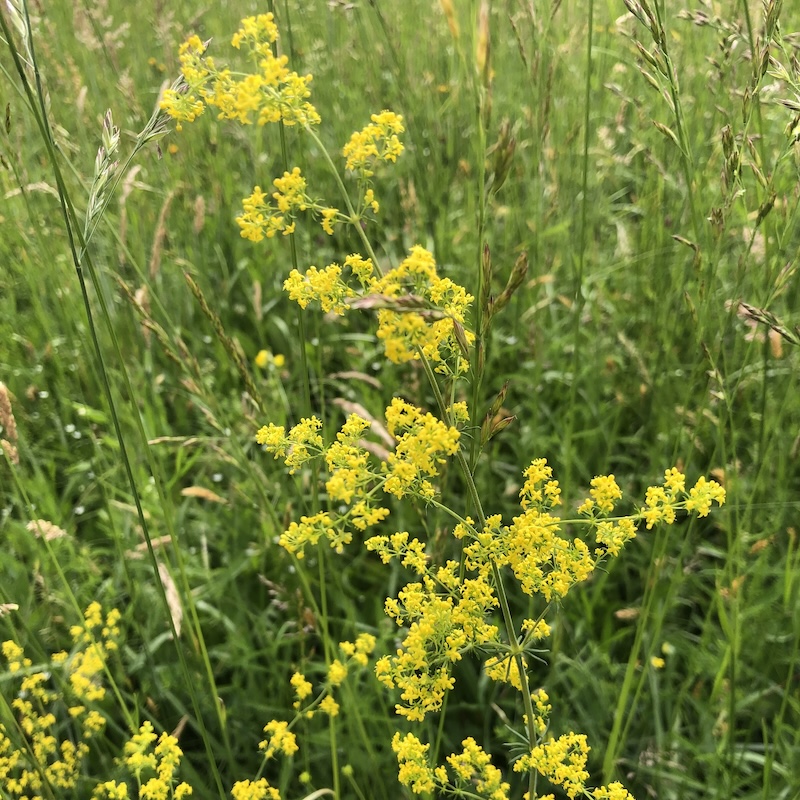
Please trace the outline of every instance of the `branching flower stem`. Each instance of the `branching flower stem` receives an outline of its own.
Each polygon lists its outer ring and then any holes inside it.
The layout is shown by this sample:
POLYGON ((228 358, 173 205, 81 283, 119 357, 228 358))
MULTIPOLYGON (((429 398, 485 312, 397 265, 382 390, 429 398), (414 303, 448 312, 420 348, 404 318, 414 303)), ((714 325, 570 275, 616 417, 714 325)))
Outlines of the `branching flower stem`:
POLYGON ((350 219, 377 273, 382 277, 384 273, 372 246, 363 228, 359 223, 357 214, 341 175, 328 150, 311 126, 305 126, 305 130, 311 139, 318 147, 336 182, 346 206, 350 219))
MULTIPOLYGON (((511 647, 519 674, 525 677, 522 687, 523 704, 525 709, 527 733, 530 747, 533 748, 536 739, 535 718, 526 669, 520 648, 513 645, 516 641, 516 630, 501 575, 494 561, 492 567, 492 575, 500 604, 506 636, 511 647)), ((463 476, 469 497, 481 528, 486 525, 486 518, 479 493, 475 484, 472 471, 462 448, 458 448, 455 457, 463 476)), ((428 360, 420 353, 422 364, 436 399, 442 419, 447 419, 446 407, 434 372, 428 360)), ((529 797, 535 797, 535 770, 529 770, 529 797)))

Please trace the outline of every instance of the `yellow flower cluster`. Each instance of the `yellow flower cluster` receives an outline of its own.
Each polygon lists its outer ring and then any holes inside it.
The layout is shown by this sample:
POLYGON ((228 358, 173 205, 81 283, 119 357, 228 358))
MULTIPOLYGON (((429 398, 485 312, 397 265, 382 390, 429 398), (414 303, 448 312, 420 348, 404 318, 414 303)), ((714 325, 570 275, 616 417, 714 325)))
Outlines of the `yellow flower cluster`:
POLYGON ((554 784, 562 787, 569 798, 574 798, 580 795, 597 800, 634 800, 633 796, 618 782, 592 789, 587 788, 585 784, 589 776, 586 766, 589 750, 585 735, 570 732, 559 737, 538 745, 532 749, 531 753, 523 756, 514 763, 515 772, 523 772, 534 769, 554 784))
POLYGON ((391 111, 385 110, 380 113, 371 115, 371 122, 360 131, 354 132, 342 150, 346 169, 356 173, 360 190, 362 194, 356 217, 361 218, 368 207, 376 215, 379 211, 380 206, 370 182, 380 161, 394 163, 404 149, 398 135, 405 131, 402 121, 402 117, 391 111))
POLYGON ((396 397, 386 410, 387 426, 390 433, 397 438, 395 449, 377 471, 370 466, 367 449, 359 442, 371 423, 355 414, 350 415, 336 436, 336 441, 326 448, 319 433, 321 422, 315 417, 303 420, 287 432, 283 427, 270 424, 257 431, 256 440, 277 458, 283 458, 292 473, 313 458, 324 455, 328 474, 325 486, 330 503, 336 505, 337 511, 321 511, 292 522, 279 539, 282 547, 302 558, 305 545, 315 545, 323 537, 339 553, 352 541, 353 530, 362 531, 379 523, 389 515, 389 511, 374 500, 378 490, 400 497, 411 494, 426 500, 434 498, 435 490, 429 479, 438 475, 440 464, 457 450, 460 431, 396 397))
POLYGON ((270 424, 261 428, 256 435, 256 441, 265 447, 268 452, 273 452, 275 459, 282 457, 291 474, 295 473, 300 467, 321 453, 323 448, 322 436, 318 432, 323 425, 317 417, 313 416, 309 418, 303 418, 300 423, 292 428, 287 435, 284 428, 270 424))
MULTIPOLYGON (((489 678, 497 682, 508 683, 516 689, 521 692, 527 687, 527 676, 524 672, 520 674, 518 661, 512 654, 502 656, 497 656, 489 658, 484 664, 484 671, 489 678)), ((527 663, 523 656, 523 667, 527 670, 527 663)))
POLYGON ((264 238, 272 238, 279 232, 287 236, 295 231, 295 218, 298 213, 306 210, 314 204, 307 195, 307 184, 297 166, 290 172, 285 172, 283 176, 274 180, 273 185, 276 190, 271 196, 273 202, 269 201, 259 186, 254 187, 252 194, 243 200, 243 213, 235 219, 241 230, 241 236, 257 243, 264 238))
POLYGON ((532 748, 530 754, 524 755, 514 763, 514 772, 525 772, 534 769, 554 784, 562 787, 570 799, 585 791, 585 783, 589 776, 586 766, 589 750, 586 735, 571 732, 532 748))
POLYGON ((350 139, 343 149, 342 153, 346 160, 346 169, 357 172, 364 178, 373 176, 376 163, 382 160, 394 163, 404 149, 398 135, 405 131, 401 116, 389 110, 385 110, 380 113, 371 115, 371 122, 361 130, 353 133, 350 139))
POLYGON ((617 500, 621 499, 622 493, 613 475, 594 477, 590 483, 590 495, 578 509, 579 513, 585 514, 596 513, 607 515, 611 513, 617 500))
POLYGON ((265 759, 270 759, 279 751, 290 758, 299 749, 295 735, 289 729, 289 723, 282 721, 272 720, 266 724, 263 730, 267 737, 259 743, 259 750, 263 751, 265 759))
POLYGON ((403 736, 396 732, 391 743, 399 763, 399 780, 402 785, 409 786, 414 794, 431 793, 436 789, 459 796, 486 798, 490 800, 505 800, 509 797, 510 785, 502 781, 501 771, 492 765, 489 755, 470 737, 462 741, 462 753, 448 755, 446 760, 450 770, 443 766, 431 768, 428 763, 428 744, 422 744, 418 738, 410 733, 403 736))
POLYGON ((683 509, 690 512, 696 512, 699 517, 708 516, 713 501, 721 505, 725 502, 726 493, 720 484, 713 480, 709 481, 702 475, 687 494, 685 488, 685 476, 676 469, 670 469, 665 472, 664 486, 649 487, 646 492, 645 505, 639 515, 645 520, 647 529, 651 529, 656 523, 663 522, 671 525, 675 520, 677 510, 683 509))
MULTIPOLYGON (((424 544, 406 532, 371 537, 365 545, 387 563, 394 558, 422 578, 401 590, 397 598, 386 599, 385 613, 409 630, 396 656, 380 658, 375 667, 378 678, 386 687, 400 689, 402 703, 395 706, 399 714, 413 720, 422 720, 428 712, 440 709, 446 692, 452 687, 451 666, 475 646, 499 645, 497 628, 486 622, 496 604, 494 574, 508 566, 525 594, 541 594, 547 603, 561 600, 574 585, 586 579, 607 555, 616 555, 622 546, 636 534, 636 520, 645 518, 644 513, 615 520, 592 518, 599 547, 593 555, 584 541, 561 536, 562 521, 548 512, 561 503, 560 490, 545 459, 536 459, 525 471, 525 481, 520 493, 521 514, 505 527, 499 515, 489 516, 480 530, 468 516, 457 525, 453 534, 464 541, 464 576, 455 560, 437 568, 429 566, 424 544)), ((527 643, 548 637, 550 630, 545 621, 527 619, 522 624, 523 642, 489 657, 484 667, 488 677, 509 683, 519 691, 528 692, 522 652, 527 643)), ((667 489, 675 506, 703 512, 710 498, 724 502, 724 491, 701 478, 694 493, 684 498, 684 477, 675 470, 667 472, 667 489)), ((590 513, 608 514, 622 495, 612 475, 593 480, 590 513)), ((549 776, 548 759, 555 758, 556 747, 547 745, 530 764, 549 776)), ((533 725, 543 735, 550 705, 542 706, 533 725)), ((581 751, 581 739, 568 742, 570 753, 581 751)), ((404 408, 400 404, 391 419, 404 420, 404 408)))
POLYGON ((352 540, 352 529, 363 531, 388 516, 389 511, 375 504, 373 499, 380 476, 369 467, 366 450, 358 443, 362 433, 370 426, 369 422, 353 414, 346 421, 337 435, 336 441, 325 450, 321 436, 316 432, 322 425, 317 418, 304 419, 286 434, 284 428, 272 425, 262 427, 255 439, 277 457, 283 457, 292 472, 311 459, 324 453, 329 475, 326 486, 330 501, 349 505, 345 512, 319 512, 313 515, 301 517, 300 522, 292 522, 280 539, 281 546, 302 558, 306 544, 315 545, 323 536, 338 553, 352 540))
MULTIPOLYGON (((185 782, 177 782, 176 775, 183 754, 175 737, 165 732, 158 735, 154 731, 152 723, 146 720, 124 745, 122 763, 139 785, 139 800, 180 800, 191 795, 193 791, 192 786, 185 782)), ((94 797, 121 798, 127 797, 127 784, 111 781, 96 786, 94 797)))
POLYGON ((522 514, 514 518, 510 526, 503 526, 499 516, 489 517, 483 530, 476 532, 473 520, 467 519, 453 530, 456 537, 471 540, 464 548, 465 562, 468 569, 487 575, 492 565, 496 568, 510 567, 524 592, 530 595, 541 593, 547 602, 563 598, 572 586, 586 579, 596 565, 586 544, 580 539, 567 539, 559 535, 561 527, 561 520, 547 512, 561 501, 559 483, 552 479, 552 471, 544 459, 536 459, 525 472, 526 480, 520 492, 522 514))
POLYGON ((263 370, 271 366, 280 369, 284 367, 286 363, 286 359, 284 355, 280 354, 273 354, 270 350, 261 349, 254 358, 255 365, 263 370))
POLYGON ((105 719, 100 712, 86 706, 103 700, 105 693, 102 678, 108 655, 117 648, 115 639, 119 634, 119 611, 112 609, 104 618, 100 604, 95 602, 86 609, 83 624, 72 626, 70 633, 76 649, 72 656, 64 651, 53 654, 50 665, 54 668, 63 668, 68 678, 68 687, 58 692, 47 688, 51 680, 50 670, 34 670, 31 660, 25 656, 24 649, 13 641, 4 641, 0 647, 10 677, 20 675, 19 694, 10 704, 17 715, 17 727, 25 743, 12 741, 11 732, 0 723, 0 783, 11 798, 33 798, 59 790, 75 789, 80 776, 82 764, 89 751, 88 741, 105 728, 105 719), (77 736, 64 729, 65 718, 71 719, 77 736), (62 703, 66 711, 60 720, 57 714, 62 703))
POLYGON ((363 296, 363 306, 378 308, 378 338, 382 340, 387 358, 395 364, 420 359, 420 353, 433 363, 437 372, 450 376, 463 373, 469 368, 463 350, 474 341, 474 334, 464 328, 466 313, 473 299, 464 288, 447 278, 440 278, 437 274, 435 261, 431 253, 420 246, 413 246, 407 258, 382 277, 374 276, 372 261, 356 254, 346 257, 344 265, 361 286, 356 287, 342 277, 344 269, 335 262, 321 270, 312 265, 305 274, 293 269, 283 286, 290 298, 305 309, 311 302, 319 302, 323 311, 343 315, 348 309, 348 301, 363 296))
POLYGON ((281 800, 279 791, 269 785, 265 778, 261 778, 255 781, 247 780, 236 782, 231 790, 231 795, 233 800, 281 800))
POLYGON ((523 474, 526 479, 520 492, 520 506, 524 511, 532 507, 545 511, 561 503, 560 495, 561 491, 557 481, 552 479, 552 468, 547 465, 546 459, 540 458, 533 461, 523 474))
POLYGON ((531 694, 532 706, 534 710, 534 729, 538 737, 543 737, 547 729, 552 710, 552 706, 549 702, 549 697, 545 690, 540 688, 531 694))
POLYGON ((435 788, 436 784, 433 768, 429 767, 427 753, 431 745, 422 743, 417 737, 410 733, 403 736, 397 731, 392 738, 392 748, 396 755, 399 765, 399 772, 398 779, 403 786, 410 786, 414 794, 431 794, 435 788))
MULTIPOLYGON (((462 754, 450 754, 446 759, 456 779, 447 788, 455 792, 470 790, 482 798, 490 798, 490 800, 506 800, 509 795, 510 785, 502 781, 501 771, 491 764, 490 756, 479 746, 473 738, 470 737, 462 741, 462 754)), ((435 772, 440 784, 445 784, 447 777, 447 771, 442 767, 438 767, 435 772)))
POLYGON ((179 54, 185 86, 181 90, 166 90, 161 101, 161 109, 178 121, 193 121, 209 106, 218 108, 218 119, 236 120, 242 124, 264 124, 281 121, 287 125, 313 126, 319 124, 320 118, 314 106, 308 102, 311 75, 301 76, 287 68, 288 57, 273 55, 272 44, 278 40, 278 31, 271 12, 242 20, 241 27, 233 36, 231 43, 235 48, 248 51, 249 61, 255 65, 253 73, 233 72, 228 68, 218 68, 213 59, 205 55, 206 45, 196 35, 191 37, 181 46, 179 54))
MULTIPOLYGON (((194 35, 181 45, 179 55, 183 83, 180 87, 166 90, 160 105, 162 110, 178 121, 177 130, 181 129, 181 122, 193 122, 208 107, 218 108, 218 119, 233 120, 245 125, 255 122, 259 125, 276 122, 310 128, 320 123, 320 116, 309 101, 312 75, 301 76, 288 68, 288 57, 272 53, 280 35, 271 12, 243 19, 231 42, 236 49, 245 50, 254 68, 248 72, 236 72, 227 67, 220 68, 206 53, 207 44, 194 35)), ((401 116, 385 110, 372 116, 370 125, 353 135, 343 151, 348 169, 358 172, 363 198, 355 219, 344 216, 335 208, 318 203, 308 196, 306 184, 297 167, 272 182, 277 191, 271 194, 274 204, 257 185, 243 203, 243 213, 237 217, 242 237, 257 242, 280 233, 288 235, 294 232, 297 212, 310 210, 318 215, 324 232, 332 236, 335 223, 347 220, 355 223, 368 207, 377 214, 379 205, 369 184, 375 163, 382 160, 394 162, 403 149, 398 135, 404 131, 401 116)))
POLYGON ((458 430, 398 398, 394 398, 386 411, 387 426, 389 433, 397 438, 395 449, 383 466, 387 477, 383 490, 399 498, 409 493, 431 500, 435 494, 434 487, 425 476, 434 477, 439 474, 439 465, 445 462, 444 456, 453 456, 458 450, 460 434, 458 430))
MULTIPOLYGON (((414 721, 422 721, 428 713, 440 710, 446 693, 454 685, 450 672, 453 664, 462 658, 463 653, 498 640, 498 628, 489 621, 492 611, 499 603, 486 577, 459 578, 459 564, 451 561, 435 571, 434 576, 426 574, 421 582, 410 583, 401 590, 397 599, 387 598, 385 608, 387 615, 408 631, 395 657, 383 656, 376 664, 376 676, 386 687, 401 689, 401 702, 395 707, 398 714, 414 721)), ((415 540, 405 545, 397 534, 388 541, 386 537, 375 537, 366 543, 367 548, 378 551, 385 561, 394 556, 402 558, 407 550, 413 553, 415 540)))
POLYGON ((413 246, 407 258, 381 278, 375 280, 369 288, 370 292, 389 299, 389 306, 378 311, 378 338, 383 341, 387 358, 394 363, 403 363, 420 358, 420 353, 432 363, 437 372, 450 376, 461 374, 469 368, 462 347, 469 347, 474 340, 474 334, 464 328, 465 316, 473 297, 451 279, 438 277, 433 255, 421 246, 413 246))
POLYGON ((301 672, 294 673, 290 680, 296 699, 293 706, 297 713, 292 722, 272 720, 264 727, 265 738, 259 743, 259 750, 263 752, 266 761, 279 753, 291 758, 298 750, 297 738, 291 729, 300 719, 312 719, 318 709, 330 717, 338 716, 339 705, 332 695, 332 690, 342 684, 353 668, 363 668, 367 666, 369 657, 375 648, 376 640, 371 634, 361 633, 354 642, 346 641, 338 643, 341 657, 332 661, 328 668, 327 680, 318 696, 304 707, 304 702, 313 694, 313 686, 301 672))
MULTIPOLYGON (((315 266, 310 266, 304 274, 294 269, 284 283, 284 290, 288 293, 290 298, 304 309, 312 302, 318 302, 325 313, 332 312, 342 316, 348 309, 347 300, 357 297, 359 293, 342 278, 343 267, 335 262, 320 270, 315 266)), ((363 291, 373 282, 373 265, 371 259, 363 259, 359 254, 352 254, 346 257, 343 265, 360 284, 363 291)))

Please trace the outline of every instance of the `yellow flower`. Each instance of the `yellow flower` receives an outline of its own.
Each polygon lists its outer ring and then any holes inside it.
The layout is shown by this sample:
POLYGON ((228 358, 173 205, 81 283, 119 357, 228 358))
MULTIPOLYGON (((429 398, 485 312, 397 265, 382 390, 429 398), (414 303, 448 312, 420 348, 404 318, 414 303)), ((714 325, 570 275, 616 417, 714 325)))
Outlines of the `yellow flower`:
POLYGON ((328 680, 332 686, 339 686, 344 681, 347 676, 348 671, 346 666, 342 662, 337 659, 335 659, 328 668, 328 680))
POLYGON ((334 229, 334 224, 337 218, 338 213, 338 209, 334 208, 324 208, 322 211, 322 227, 325 233, 329 235, 333 235, 334 229))
POLYGON ((231 795, 234 800, 281 800, 278 790, 270 786, 264 777, 256 781, 245 780, 236 782, 231 790, 231 795))
POLYGON ((312 684, 308 681, 302 673, 295 672, 290 680, 291 685, 295 690, 295 694, 298 700, 302 701, 303 700, 310 695, 313 689, 312 684))
POLYGON ((365 177, 370 177, 377 161, 382 160, 394 162, 404 149, 398 135, 404 132, 402 117, 390 111, 385 110, 378 114, 371 115, 371 122, 360 131, 353 133, 349 141, 342 150, 346 160, 346 169, 358 172, 365 177))
POLYGON ((287 756, 291 756, 299 749, 295 735, 288 728, 288 723, 276 720, 271 720, 264 728, 264 732, 269 736, 259 743, 259 749, 263 751, 266 759, 271 758, 278 750, 287 756))
POLYGON ((699 517, 703 517, 709 514, 712 502, 717 502, 720 506, 725 503, 726 493, 720 484, 713 480, 709 481, 701 476, 689 493, 689 497, 686 501, 685 506, 688 511, 696 511, 699 517))
POLYGON ((257 354, 254 360, 254 362, 259 368, 264 369, 271 365, 273 365, 279 369, 283 367, 286 361, 285 356, 278 354, 273 354, 271 351, 262 349, 257 354))
POLYGON ((590 494, 596 506, 602 513, 607 514, 613 511, 615 502, 622 497, 622 493, 615 480, 614 474, 605 476, 599 476, 592 479, 590 494))
POLYGON ((339 705, 331 695, 327 695, 322 701, 319 706, 322 711, 333 717, 337 716, 339 712, 339 705))

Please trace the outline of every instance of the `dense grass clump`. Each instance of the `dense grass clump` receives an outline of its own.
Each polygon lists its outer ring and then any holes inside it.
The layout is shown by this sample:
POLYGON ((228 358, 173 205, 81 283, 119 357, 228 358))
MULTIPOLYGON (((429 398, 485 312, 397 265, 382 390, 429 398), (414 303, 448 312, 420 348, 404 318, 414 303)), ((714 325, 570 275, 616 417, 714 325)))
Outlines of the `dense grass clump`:
POLYGON ((0 136, 0 537, 0 798, 395 798, 400 796, 795 799, 800 788, 800 560, 798 550, 800 158, 800 20, 792 3, 672 6, 656 0, 519 3, 470 0, 237 4, 33 4, 14 0, 1 8, 4 124, 0 136))

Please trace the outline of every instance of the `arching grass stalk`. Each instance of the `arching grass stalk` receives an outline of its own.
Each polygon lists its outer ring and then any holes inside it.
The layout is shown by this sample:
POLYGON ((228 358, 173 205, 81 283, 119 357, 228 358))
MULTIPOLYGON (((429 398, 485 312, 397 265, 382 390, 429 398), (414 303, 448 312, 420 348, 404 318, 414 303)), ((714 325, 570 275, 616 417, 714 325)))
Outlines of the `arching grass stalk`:
MULTIPOLYGON (((97 271, 62 175, 48 116, 45 95, 38 68, 27 5, 24 1, 19 19, 24 24, 24 42, 33 76, 33 84, 17 50, 5 16, 0 13, 0 25, 30 108, 51 163, 69 246, 80 287, 89 332, 104 393, 107 401, 125 472, 134 501, 154 574, 158 577, 158 563, 130 461, 93 315, 84 273, 84 266, 94 288, 104 324, 110 337, 117 361, 120 365, 127 394, 131 399, 136 397, 115 332, 105 295, 100 289, 97 271)), ((191 594, 174 526, 173 518, 157 465, 150 449, 139 411, 135 409, 134 417, 138 434, 147 455, 148 464, 157 488, 167 528, 172 541, 184 588, 184 601, 189 607, 211 690, 216 695, 214 679, 191 594)), ((219 795, 223 799, 225 793, 208 733, 201 713, 199 699, 171 613, 165 587, 160 579, 155 581, 163 607, 166 611, 176 649, 219 795)), ((228 757, 233 761, 220 706, 214 702, 228 757)), ((154 120, 164 117, 157 112, 150 119, 155 128, 154 120)), ((139 147, 146 143, 140 138, 139 147)))

